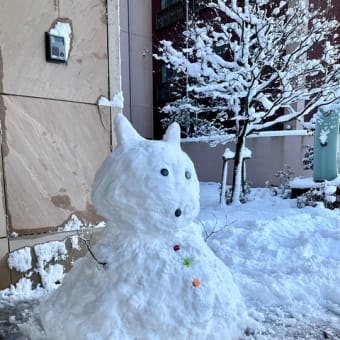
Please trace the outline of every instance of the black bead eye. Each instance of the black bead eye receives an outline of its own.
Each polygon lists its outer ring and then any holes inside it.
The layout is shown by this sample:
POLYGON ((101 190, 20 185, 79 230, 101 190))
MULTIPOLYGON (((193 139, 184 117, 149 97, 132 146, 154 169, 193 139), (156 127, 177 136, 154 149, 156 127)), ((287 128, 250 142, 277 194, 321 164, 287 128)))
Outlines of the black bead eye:
POLYGON ((190 171, 186 171, 185 174, 186 179, 190 179, 191 178, 191 174, 190 171))
POLYGON ((169 172, 166 168, 164 168, 160 170, 160 173, 164 176, 168 176, 169 172))

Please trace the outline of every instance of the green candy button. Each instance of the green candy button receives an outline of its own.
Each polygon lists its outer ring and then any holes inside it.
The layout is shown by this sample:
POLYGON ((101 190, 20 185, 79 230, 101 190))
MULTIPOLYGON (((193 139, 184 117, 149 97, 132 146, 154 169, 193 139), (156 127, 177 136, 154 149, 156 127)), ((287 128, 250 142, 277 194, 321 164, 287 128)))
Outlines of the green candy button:
POLYGON ((192 262, 193 261, 189 258, 184 258, 182 264, 183 262, 183 265, 188 267, 191 266, 192 262))

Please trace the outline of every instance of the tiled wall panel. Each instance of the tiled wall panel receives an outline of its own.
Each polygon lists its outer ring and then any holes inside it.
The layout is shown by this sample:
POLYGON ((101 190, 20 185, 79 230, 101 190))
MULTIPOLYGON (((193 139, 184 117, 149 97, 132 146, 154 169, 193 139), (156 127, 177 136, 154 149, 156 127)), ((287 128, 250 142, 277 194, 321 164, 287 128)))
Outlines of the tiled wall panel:
POLYGON ((1 160, 2 154, 1 147, 0 150, 0 238, 2 237, 6 237, 7 235, 6 212, 5 214, 5 204, 4 189, 3 185, 4 185, 3 181, 3 177, 2 164, 1 160))
POLYGON ((8 242, 7 238, 4 238, 0 239, 0 289, 8 288, 11 282, 10 273, 9 269, 7 265, 8 242))
POLYGON ((4 158, 4 164, 7 202, 11 228, 17 230, 36 229, 57 226, 63 224, 73 212, 88 213, 90 219, 94 218, 90 206, 90 196, 91 186, 95 172, 109 152, 110 144, 110 130, 109 111, 104 108, 99 108, 95 105, 79 104, 59 101, 35 99, 10 96, 4 96, 4 102, 6 109, 6 141, 8 153, 4 158))
POLYGON ((21 0, 0 0, 0 47, 2 52, 3 66, 3 92, 10 94, 68 100, 89 103, 96 103, 100 95, 108 96, 108 68, 106 11, 105 2, 101 0, 94 1, 90 0, 73 1, 65 0, 56 1, 36 0, 31 1, 21 0), (50 63, 45 61, 45 33, 59 17, 70 20, 73 31, 72 47, 67 65, 50 63))

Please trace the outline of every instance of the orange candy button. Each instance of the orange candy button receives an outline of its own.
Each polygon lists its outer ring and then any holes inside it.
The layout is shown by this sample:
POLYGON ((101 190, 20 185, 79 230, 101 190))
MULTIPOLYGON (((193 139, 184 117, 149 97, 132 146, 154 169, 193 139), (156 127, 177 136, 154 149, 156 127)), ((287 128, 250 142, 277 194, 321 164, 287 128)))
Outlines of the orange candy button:
POLYGON ((196 278, 196 279, 193 280, 192 283, 193 286, 196 287, 200 286, 200 280, 196 278))

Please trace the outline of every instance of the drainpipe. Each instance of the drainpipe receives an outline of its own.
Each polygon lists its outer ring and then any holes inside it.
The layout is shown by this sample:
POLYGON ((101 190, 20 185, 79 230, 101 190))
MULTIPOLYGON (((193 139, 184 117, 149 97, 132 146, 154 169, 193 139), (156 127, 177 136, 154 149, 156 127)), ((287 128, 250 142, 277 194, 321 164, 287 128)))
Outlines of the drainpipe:
MULTIPOLYGON (((108 41, 108 47, 109 73, 108 77, 109 85, 109 97, 112 101, 113 96, 119 93, 122 93, 121 78, 121 67, 120 44, 120 21, 119 0, 107 0, 107 5, 108 41)), ((118 107, 111 107, 111 148, 112 146, 112 142, 113 126, 112 117, 116 115, 117 113, 122 111, 122 108, 118 107)))
POLYGON ((128 33, 128 61, 129 69, 128 73, 129 81, 129 101, 130 113, 129 111, 130 119, 130 120, 133 125, 132 105, 132 92, 131 79, 132 81, 131 73, 131 69, 132 65, 131 60, 131 34, 131 0, 127 0, 127 7, 128 33))
MULTIPOLYGON (((189 0, 186 0, 186 31, 188 31, 189 26, 188 22, 189 18, 189 0)), ((188 71, 186 74, 186 96, 188 96, 188 71)), ((188 38, 186 38, 186 49, 188 49, 188 38)), ((188 51, 186 54, 186 58, 188 58, 188 51)))

